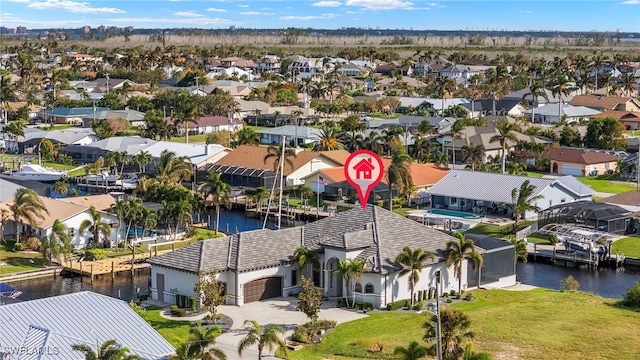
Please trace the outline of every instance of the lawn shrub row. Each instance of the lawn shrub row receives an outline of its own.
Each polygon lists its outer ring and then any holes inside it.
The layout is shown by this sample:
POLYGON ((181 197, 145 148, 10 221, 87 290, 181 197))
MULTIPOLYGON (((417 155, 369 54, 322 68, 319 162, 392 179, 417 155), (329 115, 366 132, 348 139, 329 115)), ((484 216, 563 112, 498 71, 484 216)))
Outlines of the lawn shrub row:
POLYGON ((394 301, 396 302, 391 302, 387 304, 387 310, 389 310, 391 311, 400 309, 405 308, 410 306, 410 300, 408 299, 403 299, 405 300, 394 301))

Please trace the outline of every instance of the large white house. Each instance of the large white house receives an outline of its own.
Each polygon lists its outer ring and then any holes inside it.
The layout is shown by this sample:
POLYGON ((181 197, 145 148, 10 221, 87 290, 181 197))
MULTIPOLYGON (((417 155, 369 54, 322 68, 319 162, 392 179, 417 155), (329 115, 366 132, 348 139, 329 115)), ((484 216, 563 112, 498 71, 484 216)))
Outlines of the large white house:
MULTIPOLYGON (((312 279, 328 298, 339 298, 352 292, 346 288, 342 276, 335 272, 341 261, 356 258, 366 262, 365 271, 355 284, 355 297, 357 301, 371 302, 376 308, 382 308, 391 302, 411 298, 408 275, 400 275, 401 265, 394 260, 405 246, 434 253, 436 260, 426 262, 414 290, 428 290, 435 286, 436 272, 442 273, 440 291, 458 290, 458 283, 453 268, 446 266, 445 250, 447 242, 458 239, 373 205, 368 205, 365 210, 358 208, 339 213, 335 216, 314 222, 301 227, 277 230, 255 230, 200 242, 148 260, 151 265, 151 297, 156 300, 174 303, 176 294, 194 296, 193 286, 198 280, 198 273, 214 268, 219 272, 217 280, 225 285, 228 304, 242 305, 248 303, 276 297, 293 295, 301 291, 297 285, 302 274, 312 279), (294 260, 293 253, 299 247, 320 250, 320 268, 312 270, 307 267, 300 270, 294 260)), ((504 273, 483 277, 471 272, 466 262, 462 264, 462 288, 466 289, 469 283, 476 283, 473 279, 489 279, 490 283, 481 280, 481 286, 501 287, 515 284, 514 255, 504 257, 511 262, 502 267, 510 269, 504 273)), ((504 248, 514 250, 509 243, 504 242, 504 248)), ((485 262, 479 273, 487 266, 493 265, 485 262)))

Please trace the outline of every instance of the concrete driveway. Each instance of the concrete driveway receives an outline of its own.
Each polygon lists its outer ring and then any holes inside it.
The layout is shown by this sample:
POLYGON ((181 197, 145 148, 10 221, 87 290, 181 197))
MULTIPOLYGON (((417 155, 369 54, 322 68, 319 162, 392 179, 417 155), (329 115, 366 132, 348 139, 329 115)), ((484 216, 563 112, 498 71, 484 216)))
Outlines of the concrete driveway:
MULTIPOLYGON (((244 320, 255 320, 261 325, 275 324, 283 327, 286 331, 286 337, 290 336, 298 325, 308 322, 308 318, 302 312, 294 311, 298 300, 292 297, 276 298, 264 301, 250 303, 240 307, 228 305, 219 306, 218 313, 231 317, 233 324, 229 331, 219 336, 216 340, 216 346, 225 352, 229 360, 242 359, 258 359, 257 347, 253 346, 249 349, 245 350, 242 357, 237 355, 238 344, 247 333, 248 327, 243 326, 244 320)), ((324 300, 319 316, 320 319, 337 321, 338 324, 366 317, 367 315, 358 312, 336 308, 337 300, 324 300)), ((278 359, 271 356, 264 356, 270 354, 263 354, 263 359, 278 359)), ((265 349, 265 353, 270 352, 265 349)))

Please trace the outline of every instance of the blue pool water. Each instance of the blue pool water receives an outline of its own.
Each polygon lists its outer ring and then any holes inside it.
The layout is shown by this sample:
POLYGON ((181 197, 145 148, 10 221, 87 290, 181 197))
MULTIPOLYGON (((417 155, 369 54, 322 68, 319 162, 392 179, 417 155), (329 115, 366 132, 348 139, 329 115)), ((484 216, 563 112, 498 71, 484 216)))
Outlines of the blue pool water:
POLYGON ((462 218, 469 219, 479 219, 483 218, 483 216, 467 213, 454 211, 443 209, 431 209, 427 212, 434 214, 446 216, 462 218))

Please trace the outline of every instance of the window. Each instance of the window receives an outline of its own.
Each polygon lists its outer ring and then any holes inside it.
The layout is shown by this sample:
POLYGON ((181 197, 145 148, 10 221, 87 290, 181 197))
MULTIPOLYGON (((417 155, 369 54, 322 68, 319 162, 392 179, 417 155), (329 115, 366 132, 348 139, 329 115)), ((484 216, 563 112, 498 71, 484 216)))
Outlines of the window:
POLYGON ((297 284, 297 269, 296 271, 295 269, 291 271, 291 286, 296 286, 297 284))
POLYGON ((357 292, 361 293, 362 291, 362 285, 360 283, 356 283, 355 288, 355 292, 357 292))
POLYGON ((461 199, 460 201, 460 205, 461 207, 465 207, 466 205, 466 199, 461 199))
POLYGON ((450 200, 450 206, 457 206, 458 202, 458 198, 454 197, 451 197, 450 200))
POLYGON ((365 293, 374 293, 374 288, 373 284, 369 283, 367 285, 366 283, 365 289, 365 293))

